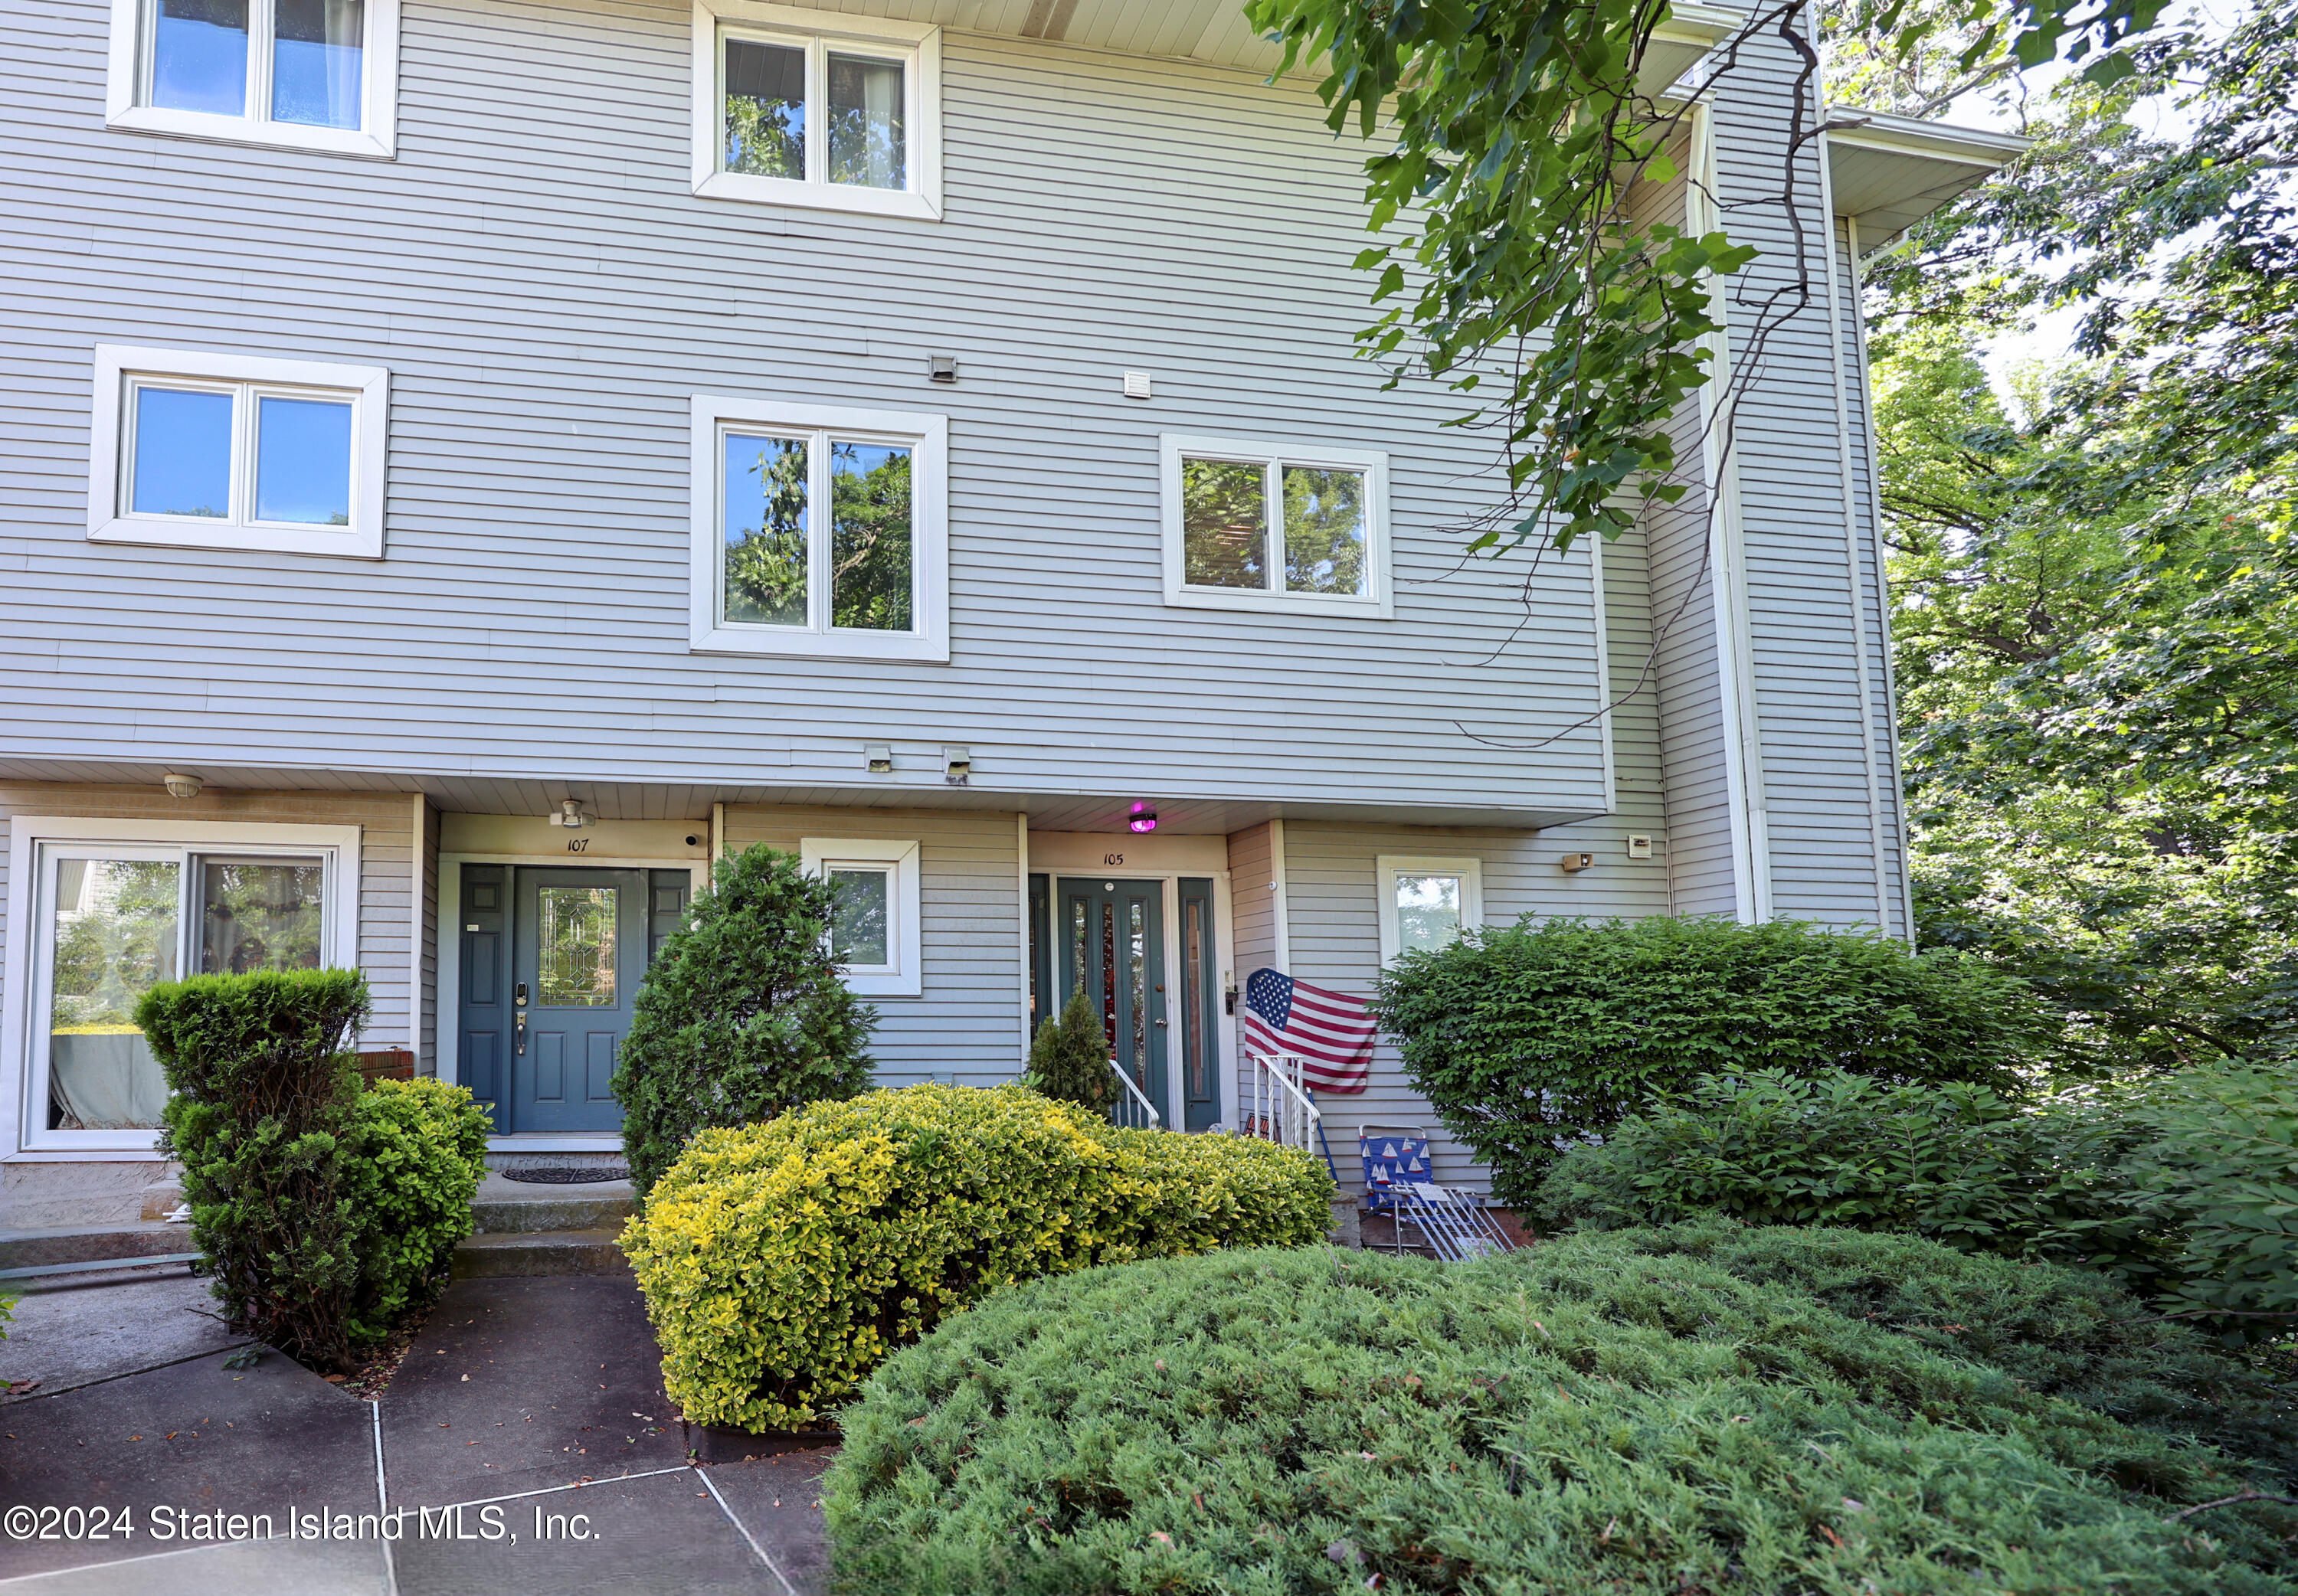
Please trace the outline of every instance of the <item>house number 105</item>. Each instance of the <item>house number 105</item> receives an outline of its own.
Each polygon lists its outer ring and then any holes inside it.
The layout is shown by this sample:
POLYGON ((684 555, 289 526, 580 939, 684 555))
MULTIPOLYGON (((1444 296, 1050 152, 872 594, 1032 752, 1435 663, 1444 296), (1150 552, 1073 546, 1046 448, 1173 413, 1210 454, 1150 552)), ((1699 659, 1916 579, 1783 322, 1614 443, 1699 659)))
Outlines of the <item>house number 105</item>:
POLYGON ((1103 863, 1106 865, 1114 866, 1122 866, 1125 862, 1125 856, 1121 853, 1109 853, 1104 855, 1103 863))

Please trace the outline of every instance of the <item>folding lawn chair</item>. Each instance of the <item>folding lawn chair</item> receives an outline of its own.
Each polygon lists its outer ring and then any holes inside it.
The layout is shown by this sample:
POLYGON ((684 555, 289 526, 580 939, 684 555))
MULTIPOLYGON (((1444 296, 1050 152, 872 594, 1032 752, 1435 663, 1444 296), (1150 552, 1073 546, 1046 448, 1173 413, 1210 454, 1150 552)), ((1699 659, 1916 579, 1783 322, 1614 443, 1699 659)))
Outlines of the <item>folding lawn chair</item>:
POLYGON ((1433 1183, 1428 1138, 1423 1127, 1365 1125, 1360 1129, 1359 1149, 1365 1182, 1367 1209, 1392 1217, 1395 1251, 1404 1251, 1406 1225, 1416 1227, 1426 1246, 1441 1260, 1454 1261, 1513 1249, 1513 1245, 1476 1197, 1433 1183))

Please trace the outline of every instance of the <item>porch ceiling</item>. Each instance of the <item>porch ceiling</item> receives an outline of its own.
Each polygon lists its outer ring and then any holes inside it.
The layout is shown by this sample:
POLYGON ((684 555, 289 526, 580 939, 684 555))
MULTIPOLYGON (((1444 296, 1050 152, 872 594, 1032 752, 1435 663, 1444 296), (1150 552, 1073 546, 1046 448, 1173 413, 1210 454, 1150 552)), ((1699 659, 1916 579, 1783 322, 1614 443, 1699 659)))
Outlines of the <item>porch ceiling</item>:
POLYGON ((46 760, 0 757, 0 783, 37 782, 157 790, 168 771, 195 774, 211 789, 270 792, 425 793, 441 812, 540 816, 554 813, 564 798, 577 797, 599 818, 613 820, 706 820, 715 804, 776 804, 849 808, 938 808, 1028 814, 1032 830, 1123 833, 1132 801, 1153 803, 1163 835, 1225 835, 1273 818, 1324 819, 1453 828, 1542 829, 1591 817, 1593 810, 1401 804, 1373 799, 1345 803, 1177 796, 1152 789, 1113 793, 1025 793, 988 786, 951 787, 924 773, 900 774, 864 786, 779 786, 521 776, 451 775, 228 765, 207 761, 158 763, 46 760))

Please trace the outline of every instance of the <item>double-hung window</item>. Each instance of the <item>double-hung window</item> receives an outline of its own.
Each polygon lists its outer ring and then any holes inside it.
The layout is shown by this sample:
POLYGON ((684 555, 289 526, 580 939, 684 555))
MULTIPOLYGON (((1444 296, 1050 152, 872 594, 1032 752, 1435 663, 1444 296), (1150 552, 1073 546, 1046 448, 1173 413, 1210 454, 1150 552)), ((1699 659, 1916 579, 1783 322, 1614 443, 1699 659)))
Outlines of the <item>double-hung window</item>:
POLYGON ((108 121, 115 128, 235 142, 299 147, 349 155, 389 158, 394 152, 393 111, 398 0, 112 0, 108 121))
POLYGON ((704 395, 693 401, 692 647, 701 651, 909 660, 946 660, 946 418, 937 415, 798 407, 704 395))
POLYGON ((864 996, 920 996, 922 989, 919 843, 915 841, 805 838, 799 846, 803 871, 829 880, 835 892, 828 947, 849 989, 864 996))
POLYGON ((133 1018, 139 999, 156 984, 186 976, 311 969, 355 963, 357 828, 204 823, 152 823, 20 817, 12 841, 5 1050, 9 1110, 23 1109, 17 1147, 148 1149, 168 1094, 162 1072, 133 1018))
POLYGON ((1387 471, 1385 453, 1310 446, 1278 447, 1231 439, 1169 435, 1161 440, 1166 602, 1172 605, 1281 612, 1390 616, 1391 611, 1386 524, 1387 471))
POLYGON ((92 541, 381 558, 383 552, 383 485, 389 374, 379 368, 188 351, 99 346, 95 352, 87 534, 92 541))
POLYGON ((935 219, 941 215, 938 120, 938 29, 928 26, 733 0, 697 0, 694 16, 694 187, 703 196, 935 219))
POLYGON ((1381 955, 1385 965, 1404 953, 1436 951, 1457 940, 1464 931, 1483 922, 1480 860, 1475 858, 1379 856, 1376 871, 1379 901, 1381 955))

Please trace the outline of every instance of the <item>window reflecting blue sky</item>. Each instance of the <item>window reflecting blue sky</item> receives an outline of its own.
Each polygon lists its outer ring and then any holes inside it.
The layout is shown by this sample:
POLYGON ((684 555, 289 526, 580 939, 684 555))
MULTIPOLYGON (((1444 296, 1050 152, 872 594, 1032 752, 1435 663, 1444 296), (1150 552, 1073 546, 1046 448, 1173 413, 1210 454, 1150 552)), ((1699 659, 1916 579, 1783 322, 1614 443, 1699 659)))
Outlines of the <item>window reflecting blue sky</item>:
POLYGON ((277 0, 271 115, 275 120, 326 127, 358 128, 365 0, 277 0))
POLYGON ((188 392, 145 386, 136 389, 131 499, 134 514, 191 515, 223 518, 229 515, 234 396, 225 393, 188 392))
POLYGON ((264 397, 259 401, 254 518, 264 521, 349 525, 352 406, 345 402, 264 397))
POLYGON ((152 103, 155 106, 239 116, 245 114, 248 45, 248 0, 161 0, 154 29, 152 103))

